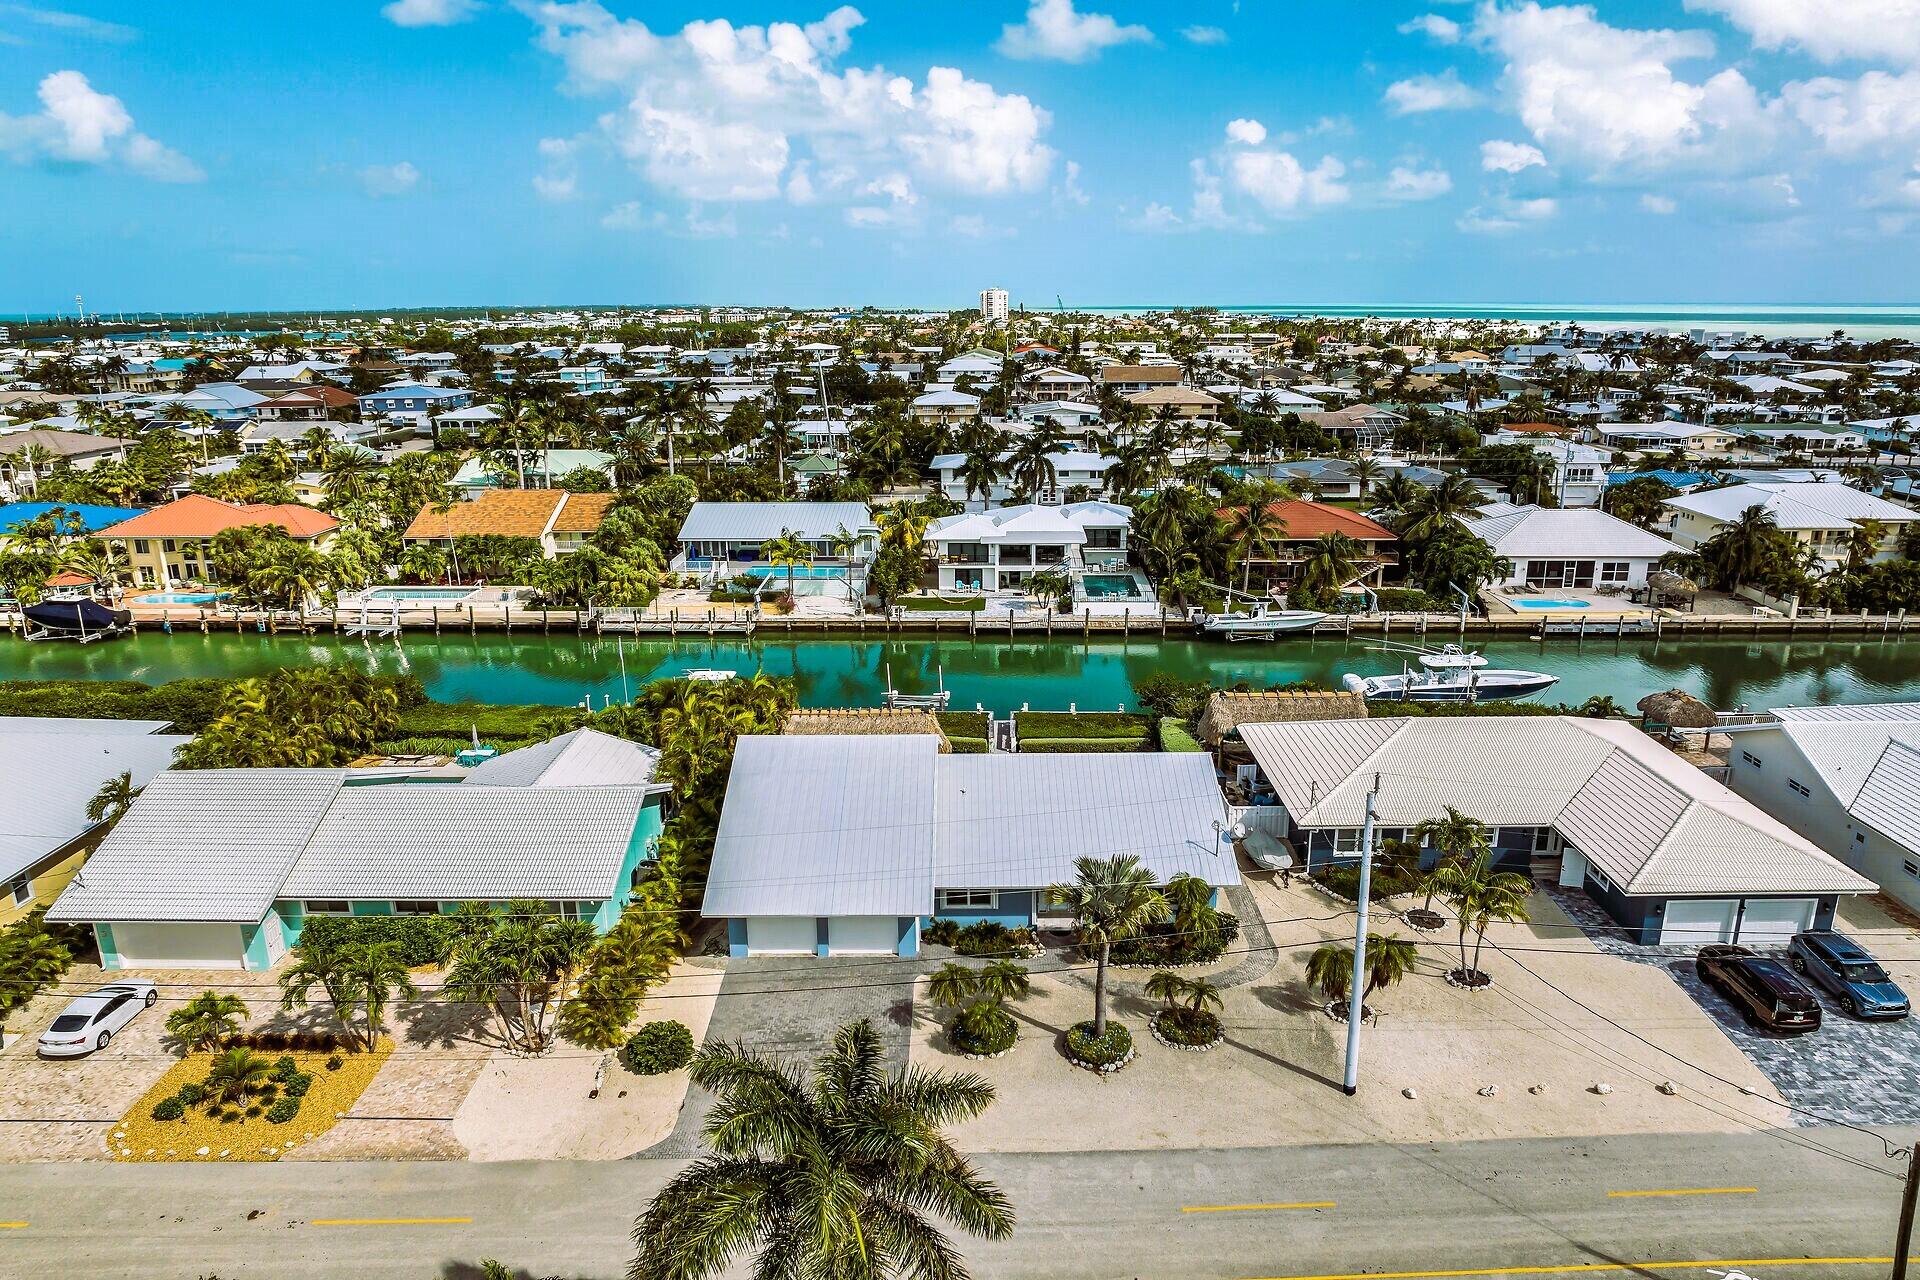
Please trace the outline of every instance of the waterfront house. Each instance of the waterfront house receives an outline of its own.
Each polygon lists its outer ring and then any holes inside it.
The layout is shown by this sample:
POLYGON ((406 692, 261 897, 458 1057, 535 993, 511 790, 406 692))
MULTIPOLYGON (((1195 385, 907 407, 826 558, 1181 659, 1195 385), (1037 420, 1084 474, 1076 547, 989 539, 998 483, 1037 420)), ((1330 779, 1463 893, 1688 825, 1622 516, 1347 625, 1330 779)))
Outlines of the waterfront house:
POLYGON ((1131 509, 1115 504, 1091 501, 1061 505, 1024 504, 939 518, 930 523, 923 538, 937 564, 937 586, 941 591, 966 590, 986 591, 1017 590, 1035 573, 1061 567, 1072 573, 1125 562, 1131 509))
POLYGON ((1669 498, 1665 505, 1674 515, 1672 540, 1682 548, 1691 550, 1704 544, 1749 509, 1757 507, 1771 515, 1775 526, 1815 553, 1831 568, 1846 564, 1854 534, 1866 521, 1878 522, 1883 534, 1869 558, 1876 563, 1898 558, 1907 526, 1920 518, 1920 512, 1868 494, 1837 481, 1785 483, 1746 483, 1669 498))
MULTIPOLYGON (((1386 572, 1399 564, 1399 540, 1393 532, 1369 516, 1342 507, 1300 500, 1267 503, 1266 512, 1280 526, 1270 546, 1252 549, 1236 566, 1233 585, 1259 594, 1287 590, 1296 585, 1319 537, 1331 533, 1345 534, 1359 549, 1353 560, 1355 576, 1336 586, 1361 585, 1376 587, 1382 585, 1386 572)), ((1224 520, 1236 509, 1223 508, 1217 514, 1224 520)))
POLYGON ((818 565, 864 564, 871 561, 878 549, 878 529, 868 508, 861 502, 695 502, 677 535, 681 549, 671 567, 681 571, 763 563, 762 545, 788 533, 796 534, 811 547, 818 565), (851 552, 834 550, 833 542, 843 531, 857 539, 851 552))
POLYGON ((1730 737, 1728 780, 1734 790, 1879 885, 1883 891, 1913 910, 1920 911, 1920 703, 1775 708, 1770 723, 1739 727, 1730 737))
MULTIPOLYGON (((1497 863, 1585 893, 1604 908, 1631 940, 1654 945, 1729 942, 1781 947, 1797 930, 1831 927, 1838 897, 1875 892, 1875 884, 1625 721, 1572 717, 1464 717, 1251 724, 1238 728, 1258 767, 1249 782, 1255 803, 1238 813, 1241 822, 1289 840, 1312 869, 1358 859, 1366 794, 1376 786, 1376 840, 1410 840, 1412 829, 1453 807, 1487 825, 1497 863)), ((1429 866, 1438 854, 1427 848, 1421 858, 1429 866)))
POLYGON ((1506 573, 1490 585, 1622 592, 1646 586, 1647 573, 1663 556, 1680 550, 1673 543, 1594 508, 1550 508, 1493 504, 1475 516, 1461 518, 1460 523, 1489 546, 1506 567, 1506 573))
POLYGON ((56 899, 81 866, 105 824, 87 817, 88 806, 104 785, 126 773, 133 788, 144 787, 171 764, 175 751, 192 738, 164 733, 165 721, 109 720, 0 716, 0 928, 56 899))
POLYGON ((432 415, 466 407, 473 402, 473 394, 467 389, 405 383, 359 397, 358 403, 362 416, 369 419, 377 417, 403 419, 424 423, 432 415))
POLYGON ((325 551, 340 523, 334 517, 303 504, 245 504, 225 501, 200 494, 189 494, 174 501, 100 530, 94 536, 125 548, 134 580, 141 585, 156 586, 217 581, 209 553, 214 537, 229 528, 278 525, 293 538, 325 551))
MULTIPOLYGON (((1068 491, 1082 488, 1095 497, 1106 495, 1106 474, 1118 460, 1108 455, 1070 450, 1048 455, 1054 482, 1031 495, 1032 500, 1044 505, 1057 505, 1063 502, 1068 491)), ((1006 466, 1013 454, 1006 452, 999 456, 1000 472, 983 498, 978 489, 970 490, 962 472, 966 462, 965 454, 941 454, 930 460, 929 468, 942 495, 976 512, 1014 500, 1018 496, 1006 466)))
POLYGON ((1559 507, 1593 507, 1598 505, 1606 487, 1606 466, 1610 456, 1605 450, 1574 441, 1529 434, 1496 432, 1485 438, 1489 445, 1528 445, 1535 455, 1547 460, 1550 465, 1538 492, 1533 492, 1531 480, 1509 479, 1507 487, 1516 500, 1543 500, 1550 496, 1559 507))
POLYGON ((1071 921, 1043 893, 1048 886, 1073 879, 1076 857, 1134 854, 1161 883, 1184 871, 1218 888, 1240 883, 1231 843, 1223 838, 1226 812, 1210 759, 1205 753, 944 754, 932 733, 869 736, 745 736, 736 748, 702 908, 705 918, 726 920, 730 954, 918 954, 920 929, 934 919, 1067 928, 1071 921))
POLYGON ((84 472, 108 459, 124 459, 126 450, 135 441, 81 432, 46 428, 42 426, 0 434, 0 473, 17 496, 31 496, 37 478, 60 464, 84 472), (36 464, 27 460, 35 455, 50 459, 36 464), (29 455, 28 450, 40 451, 29 455))
POLYGON ((503 489, 484 492, 471 501, 453 503, 444 509, 425 503, 402 535, 404 546, 435 545, 450 549, 457 537, 488 535, 537 539, 546 558, 578 550, 600 526, 618 495, 610 493, 574 493, 560 489, 503 489))
POLYGON ((334 768, 221 769, 168 772, 157 776, 50 909, 48 920, 93 927, 105 968, 267 969, 296 944, 307 917, 448 913, 465 901, 539 900, 558 916, 588 921, 603 933, 617 920, 645 861, 655 855, 669 786, 653 781, 657 751, 582 728, 541 744, 502 754, 471 770, 407 776, 334 768))

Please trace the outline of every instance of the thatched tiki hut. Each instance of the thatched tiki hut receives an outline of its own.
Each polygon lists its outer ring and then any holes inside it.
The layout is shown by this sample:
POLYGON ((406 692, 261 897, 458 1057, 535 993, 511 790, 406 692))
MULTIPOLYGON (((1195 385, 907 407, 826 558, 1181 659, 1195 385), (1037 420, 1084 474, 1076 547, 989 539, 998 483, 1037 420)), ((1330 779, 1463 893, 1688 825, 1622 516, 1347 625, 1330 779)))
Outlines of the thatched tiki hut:
POLYGON ((1649 732, 1660 731, 1670 736, 1677 736, 1678 731, 1703 730, 1709 735, 1720 724, 1717 714, 1711 706, 1682 690, 1671 689, 1645 696, 1636 705, 1642 716, 1642 727, 1649 732))
POLYGON ((950 753, 952 748, 935 714, 930 710, 914 708, 858 708, 854 709, 799 709, 791 712, 782 730, 786 735, 870 735, 929 734, 939 739, 939 752, 950 753))

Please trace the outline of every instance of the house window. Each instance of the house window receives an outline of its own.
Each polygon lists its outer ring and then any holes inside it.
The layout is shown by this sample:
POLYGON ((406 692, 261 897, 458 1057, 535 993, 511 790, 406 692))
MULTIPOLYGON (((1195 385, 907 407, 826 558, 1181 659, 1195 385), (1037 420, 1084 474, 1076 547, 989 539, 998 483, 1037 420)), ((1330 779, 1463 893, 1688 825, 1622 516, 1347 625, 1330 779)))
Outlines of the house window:
POLYGON ((430 900, 409 900, 407 901, 394 901, 393 908, 395 913, 401 915, 431 915, 438 914, 438 903, 430 900))
POLYGON ((1361 851, 1361 830, 1357 828, 1341 828, 1332 830, 1334 852, 1356 854, 1361 851))
POLYGON ((148 554, 150 550, 150 544, 148 539, 135 539, 133 542, 133 548, 136 554, 148 554))
POLYGON ((306 900, 303 904, 305 914, 309 916, 346 916, 351 914, 350 903, 346 900, 306 900))
POLYGON ((1615 890, 1615 885, 1606 874, 1597 867, 1589 863, 1588 868, 1588 874, 1595 883, 1604 890, 1611 892, 1615 890))
POLYGON ((948 889, 937 892, 937 910, 997 910, 997 891, 977 889, 948 889))
POLYGON ((32 898, 31 876, 27 874, 21 874, 9 882, 8 889, 12 906, 22 906, 32 898))
POLYGON ((1903 869, 1908 876, 1920 881, 1920 863, 1912 859, 1907 859, 1903 861, 1903 869))
POLYGON ((1610 561, 1599 564, 1598 581, 1601 585, 1624 585, 1629 581, 1630 566, 1628 562, 1620 561, 1610 561))
POLYGON ((1757 768, 1762 767, 1762 761, 1759 757, 1748 751, 1743 750, 1741 754, 1743 761, 1747 764, 1757 768))
POLYGON ((1795 793, 1803 797, 1810 797, 1810 792, 1807 786, 1796 780, 1788 779, 1788 787, 1795 793))

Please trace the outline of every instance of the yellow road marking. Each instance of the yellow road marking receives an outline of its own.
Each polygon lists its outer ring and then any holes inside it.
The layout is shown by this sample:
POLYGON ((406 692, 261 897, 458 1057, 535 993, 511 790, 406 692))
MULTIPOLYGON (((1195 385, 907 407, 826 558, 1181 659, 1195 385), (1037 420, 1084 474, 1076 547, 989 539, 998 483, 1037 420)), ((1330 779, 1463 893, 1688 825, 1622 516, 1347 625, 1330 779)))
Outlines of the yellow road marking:
POLYGON ((1181 1213, 1212 1213, 1312 1209, 1332 1208, 1337 1203, 1332 1201, 1317 1202, 1258 1203, 1223 1205, 1182 1206, 1181 1213))
POLYGON ((1630 1198, 1744 1194, 1757 1194, 1757 1189, 1753 1187, 1719 1187, 1715 1188, 1690 1188, 1610 1191, 1606 1194, 1611 1198, 1630 1198))
POLYGON ((1444 1280, 1455 1277, 1547 1275, 1551 1276, 1610 1271, 1661 1269, 1670 1271, 1789 1266, 1889 1265, 1893 1259, 1888 1256, 1874 1257, 1822 1257, 1604 1262, 1538 1266, 1518 1266, 1387 1272, 1363 1272, 1265 1277, 1261 1280, 1444 1280))
POLYGON ((313 1219, 309 1224, 314 1226, 366 1226, 389 1225, 446 1225, 471 1224, 473 1220, 469 1217, 435 1217, 431 1218, 367 1218, 345 1219, 313 1219))
POLYGON ((29 1223, 25 1221, 6 1221, 0 1223, 0 1229, 24 1229, 28 1227, 29 1223))

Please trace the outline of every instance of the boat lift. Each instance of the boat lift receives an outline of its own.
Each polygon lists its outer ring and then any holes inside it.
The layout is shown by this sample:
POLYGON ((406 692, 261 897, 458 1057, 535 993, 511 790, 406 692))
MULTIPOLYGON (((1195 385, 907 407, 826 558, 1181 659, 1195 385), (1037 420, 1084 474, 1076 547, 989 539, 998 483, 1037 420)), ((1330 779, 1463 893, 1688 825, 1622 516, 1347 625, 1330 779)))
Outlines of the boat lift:
POLYGON ((912 694, 899 691, 894 687, 891 676, 891 665, 888 661, 885 665, 886 687, 884 695, 884 705, 889 708, 913 708, 935 710, 945 710, 950 703, 951 693, 944 688, 944 665, 937 667, 937 692, 930 694, 912 694))

